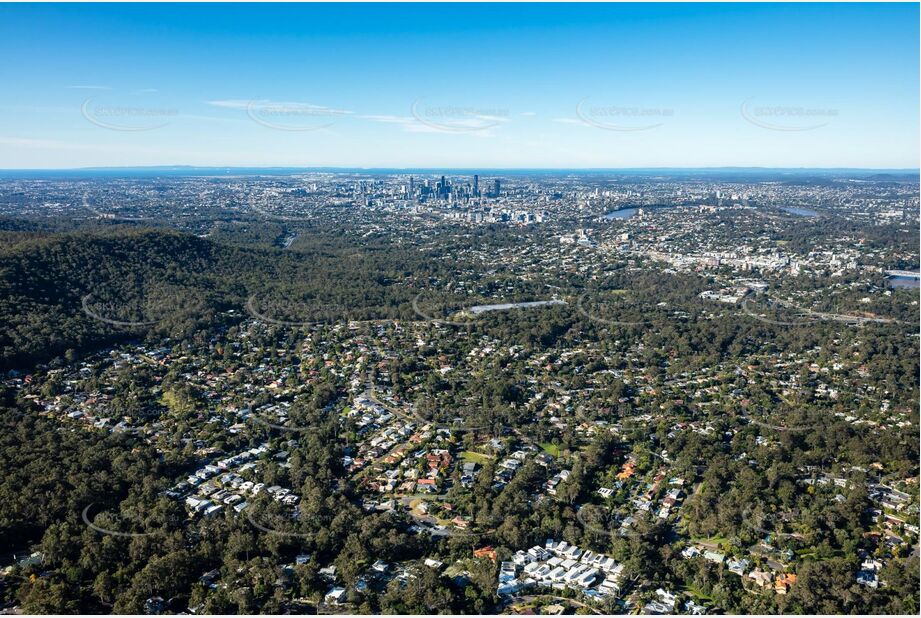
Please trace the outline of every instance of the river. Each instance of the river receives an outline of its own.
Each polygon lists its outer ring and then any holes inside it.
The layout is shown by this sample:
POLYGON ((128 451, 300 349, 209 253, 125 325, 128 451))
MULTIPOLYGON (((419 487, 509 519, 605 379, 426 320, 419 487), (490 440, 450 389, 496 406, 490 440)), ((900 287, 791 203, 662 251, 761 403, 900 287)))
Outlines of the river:
POLYGON ((888 278, 890 287, 895 288, 906 288, 908 289, 919 288, 919 279, 914 277, 892 276, 888 278))
POLYGON ((812 210, 803 208, 791 207, 784 207, 780 210, 799 216, 806 217, 815 217, 819 216, 819 212, 812 210))
POLYGON ((625 208, 606 213, 603 218, 608 220, 621 219, 625 219, 630 217, 634 215, 638 210, 637 208, 625 208))

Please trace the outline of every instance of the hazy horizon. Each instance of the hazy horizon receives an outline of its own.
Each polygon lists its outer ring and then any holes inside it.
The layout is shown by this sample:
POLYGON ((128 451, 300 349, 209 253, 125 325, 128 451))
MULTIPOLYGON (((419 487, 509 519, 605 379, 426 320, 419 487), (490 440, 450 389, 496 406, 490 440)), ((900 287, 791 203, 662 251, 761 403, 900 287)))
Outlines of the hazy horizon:
POLYGON ((357 170, 395 172, 429 172, 433 173, 488 172, 638 172, 735 171, 824 172, 863 172, 920 173, 921 168, 877 167, 790 167, 768 166, 709 166, 705 167, 685 166, 639 167, 433 167, 411 166, 400 167, 386 166, 322 166, 274 165, 270 166, 161 164, 142 166, 126 165, 47 168, 0 168, 0 172, 57 172, 123 170, 234 170, 349 171, 357 170))

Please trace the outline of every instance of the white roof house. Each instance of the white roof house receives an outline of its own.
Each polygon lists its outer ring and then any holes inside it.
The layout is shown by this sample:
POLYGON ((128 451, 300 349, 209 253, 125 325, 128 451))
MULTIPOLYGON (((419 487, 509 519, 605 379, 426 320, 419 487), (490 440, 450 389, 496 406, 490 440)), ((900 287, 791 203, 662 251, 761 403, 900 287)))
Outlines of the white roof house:
POLYGON ((556 567, 546 576, 551 580, 557 582, 562 581, 567 571, 562 567, 556 567))

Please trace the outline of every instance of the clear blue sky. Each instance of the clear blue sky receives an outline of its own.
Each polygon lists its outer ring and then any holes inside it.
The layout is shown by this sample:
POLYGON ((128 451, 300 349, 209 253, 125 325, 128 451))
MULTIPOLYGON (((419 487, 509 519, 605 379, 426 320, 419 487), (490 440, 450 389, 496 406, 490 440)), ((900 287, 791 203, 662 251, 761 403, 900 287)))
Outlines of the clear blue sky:
POLYGON ((0 168, 163 165, 438 167, 919 167, 919 8, 917 4, 508 5, 444 4, 364 5, 6 5, 0 5, 0 168))

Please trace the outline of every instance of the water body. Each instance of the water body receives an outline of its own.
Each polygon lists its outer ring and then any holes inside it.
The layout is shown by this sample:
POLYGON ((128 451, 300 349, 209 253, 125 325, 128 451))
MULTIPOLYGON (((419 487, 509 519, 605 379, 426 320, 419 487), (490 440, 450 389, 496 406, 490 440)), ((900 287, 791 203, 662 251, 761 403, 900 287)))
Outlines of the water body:
POLYGON ((474 306, 466 310, 476 315, 483 313, 494 311, 501 311, 520 308, 528 308, 544 306, 559 305, 566 305, 567 303, 561 300, 547 300, 543 301, 538 301, 500 304, 474 306))
POLYGON ((783 207, 782 210, 791 214, 804 217, 815 217, 820 216, 818 212, 813 210, 801 208, 793 207, 783 207))
POLYGON ((919 288, 919 284, 921 281, 916 277, 890 276, 889 279, 889 286, 893 288, 904 288, 908 289, 919 288))
POLYGON ((602 218, 609 220, 621 219, 625 219, 630 217, 637 213, 638 209, 636 208, 623 208, 625 209, 616 210, 605 214, 602 218))

